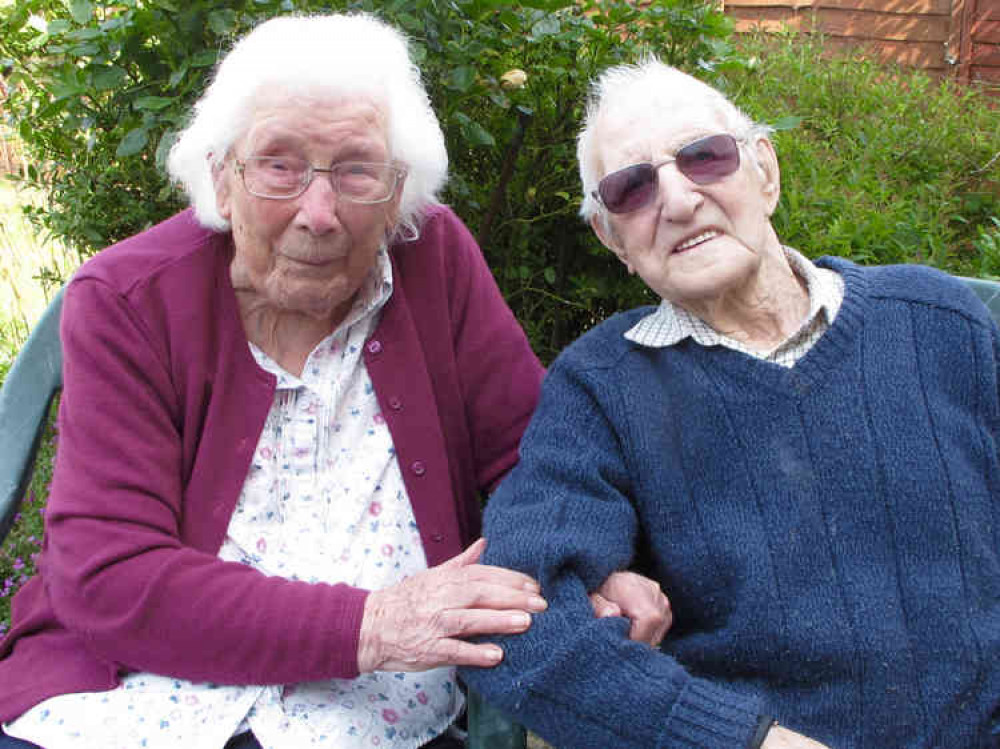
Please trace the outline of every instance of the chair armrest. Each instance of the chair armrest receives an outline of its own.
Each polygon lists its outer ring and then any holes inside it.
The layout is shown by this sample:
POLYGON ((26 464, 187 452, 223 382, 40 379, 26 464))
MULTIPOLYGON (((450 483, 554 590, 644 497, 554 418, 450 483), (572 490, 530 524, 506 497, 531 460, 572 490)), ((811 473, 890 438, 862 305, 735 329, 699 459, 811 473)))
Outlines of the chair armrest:
POLYGON ((526 749, 526 733, 524 728, 510 720, 505 714, 484 702, 478 694, 470 689, 467 696, 468 732, 467 749, 526 749))

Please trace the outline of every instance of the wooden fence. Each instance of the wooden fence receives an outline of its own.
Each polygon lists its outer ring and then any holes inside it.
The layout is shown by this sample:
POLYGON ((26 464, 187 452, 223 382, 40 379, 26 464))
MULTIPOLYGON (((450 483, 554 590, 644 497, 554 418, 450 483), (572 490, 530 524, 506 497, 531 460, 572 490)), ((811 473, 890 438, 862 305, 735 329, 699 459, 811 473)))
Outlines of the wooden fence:
POLYGON ((961 82, 978 82, 992 90, 1000 90, 1000 0, 724 0, 724 11, 734 20, 737 31, 746 31, 756 28, 768 30, 783 28, 823 32, 833 45, 864 46, 880 58, 954 77, 961 82))

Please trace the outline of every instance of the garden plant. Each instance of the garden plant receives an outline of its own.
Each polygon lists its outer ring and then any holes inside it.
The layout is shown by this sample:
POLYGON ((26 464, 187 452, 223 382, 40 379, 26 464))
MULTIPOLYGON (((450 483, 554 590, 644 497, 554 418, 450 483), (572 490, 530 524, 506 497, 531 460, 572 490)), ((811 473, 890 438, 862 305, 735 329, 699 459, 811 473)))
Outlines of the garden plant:
MULTIPOLYGON (((1000 275, 1000 120, 989 96, 916 72, 877 65, 853 54, 827 55, 820 39, 790 35, 733 37, 729 22, 715 7, 690 0, 656 0, 640 8, 630 3, 538 0, 515 6, 482 0, 335 3, 333 8, 376 11, 409 33, 444 129, 452 165, 445 198, 477 235, 505 296, 545 362, 589 326, 617 310, 652 301, 642 285, 629 278, 580 220, 575 140, 588 80, 600 69, 650 52, 721 87, 755 119, 771 124, 782 169, 782 200, 774 223, 782 239, 812 256, 837 253, 864 263, 922 262, 962 275, 1000 275)), ((39 228, 86 255, 163 219, 182 206, 182 196, 165 180, 162 163, 190 105, 204 86, 219 52, 256 21, 278 13, 331 9, 310 0, 124 1, 99 7, 86 0, 22 0, 0 22, 0 63, 11 89, 7 112, 19 130, 32 162, 27 179, 49 196, 44 207, 29 209, 39 228)), ((9 596, 30 573, 38 546, 53 440, 50 436, 21 522, 0 552, 0 632, 8 616, 9 596)), ((46 278, 55 285, 65 280, 54 270, 46 278)))

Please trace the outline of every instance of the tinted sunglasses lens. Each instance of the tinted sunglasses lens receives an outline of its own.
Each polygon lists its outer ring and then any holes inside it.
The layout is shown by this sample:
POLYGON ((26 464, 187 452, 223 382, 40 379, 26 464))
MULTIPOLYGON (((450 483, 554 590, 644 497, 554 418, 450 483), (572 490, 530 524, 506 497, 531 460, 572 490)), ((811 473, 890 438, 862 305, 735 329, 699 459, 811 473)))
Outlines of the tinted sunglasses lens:
POLYGON ((636 210, 646 204, 652 197, 656 188, 656 175, 652 164, 644 163, 630 166, 609 174, 601 180, 598 186, 598 193, 604 206, 612 213, 622 213, 636 210))
POLYGON ((732 136, 723 134, 705 138, 690 144, 677 152, 676 163, 680 172, 697 184, 708 184, 737 172, 740 164, 740 159, 738 143, 732 136))

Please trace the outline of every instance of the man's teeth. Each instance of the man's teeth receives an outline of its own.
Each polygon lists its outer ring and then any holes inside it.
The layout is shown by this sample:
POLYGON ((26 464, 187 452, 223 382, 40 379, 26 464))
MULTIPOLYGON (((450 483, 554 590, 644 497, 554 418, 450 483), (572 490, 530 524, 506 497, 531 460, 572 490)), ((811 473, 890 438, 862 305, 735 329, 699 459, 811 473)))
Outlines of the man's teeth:
POLYGON ((682 251, 702 242, 719 235, 719 232, 715 231, 707 231, 684 242, 676 247, 676 251, 682 251))

